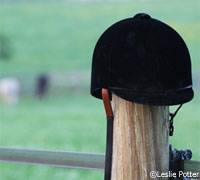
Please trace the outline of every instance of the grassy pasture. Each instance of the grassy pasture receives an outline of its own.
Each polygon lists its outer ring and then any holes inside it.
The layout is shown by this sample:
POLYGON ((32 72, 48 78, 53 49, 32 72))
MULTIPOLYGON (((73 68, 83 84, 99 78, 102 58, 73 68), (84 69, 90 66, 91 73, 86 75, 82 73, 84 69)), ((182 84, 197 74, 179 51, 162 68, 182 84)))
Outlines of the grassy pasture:
MULTIPOLYGON (((106 124, 103 107, 101 101, 97 101, 91 97, 83 95, 69 95, 67 96, 52 96, 42 102, 34 98, 24 97, 17 106, 9 107, 1 107, 0 114, 0 130, 1 134, 0 141, 1 146, 18 147, 44 149, 61 150, 81 152, 95 152, 104 153, 105 143, 105 136, 106 124)), ((57 179, 103 179, 103 171, 98 171, 70 169, 52 167, 29 165, 19 165, 4 163, 0 163, 0 179, 4 179, 8 180, 13 179, 57 179)))
MULTIPOLYGON (((72 95, 59 96, 49 96, 44 102, 31 97, 23 97, 18 105, 11 107, 1 107, 0 114, 1 114, 0 123, 1 125, 0 130, 1 134, 0 141, 1 146, 18 147, 44 149, 49 149, 82 152, 95 152, 104 153, 105 147, 105 138, 106 122, 102 102, 93 98, 88 95, 72 95)), ((23 180, 24 179, 61 179, 103 179, 103 171, 82 170, 31 165, 20 165, 5 163, 0 163, 0 179, 10 180, 15 179, 23 180)), ((175 119, 175 131, 174 135, 170 140, 174 148, 181 149, 191 148, 194 154, 193 159, 199 160, 200 156, 199 129, 200 129, 199 116, 199 110, 200 102, 193 99, 193 103, 185 104, 175 119)), ((171 110, 172 111, 176 110, 174 106, 171 110)))
MULTIPOLYGON (((99 35, 109 26, 115 22, 126 17, 130 17, 139 12, 147 12, 153 17, 160 19, 173 27, 182 35, 188 46, 191 54, 193 68, 196 72, 200 67, 200 55, 199 50, 200 38, 198 34, 200 31, 200 2, 196 0, 171 0, 167 1, 158 1, 115 3, 48 3, 28 3, 0 4, 0 32, 4 33, 9 36, 12 44, 14 53, 12 59, 7 62, 0 60, 0 75, 17 75, 24 74, 27 76, 32 76, 41 72, 87 69, 91 69, 91 62, 92 52, 99 35)), ((18 147, 44 149, 50 149, 83 152, 96 152, 103 153, 105 149, 105 133, 106 124, 104 111, 102 102, 91 97, 89 93, 76 95, 68 94, 55 96, 51 95, 43 101, 39 101, 33 97, 26 96, 22 97, 19 104, 8 108, 0 104, 0 146, 18 147)), ((71 169, 30 165, 20 165, 5 163, 0 163, 0 180, 31 180, 35 179, 42 180, 66 179, 69 180, 98 180, 103 179, 103 171, 98 171, 71 169)), ((200 105, 198 91, 197 91, 193 101, 183 106, 175 119, 175 134, 170 140, 174 148, 183 149, 189 148, 193 150, 193 159, 200 160, 200 143, 199 139, 200 121, 200 116, 199 109, 200 105)), ((171 111, 176 109, 172 106, 171 111)))
POLYGON ((191 55, 194 70, 200 68, 198 46, 200 42, 200 37, 197 35, 200 30, 200 22, 199 24, 200 15, 199 11, 200 7, 200 2, 195 0, 186 1, 188 0, 170 0, 168 1, 158 1, 115 3, 48 3, 24 3, 0 4, 0 32, 4 33, 9 36, 13 47, 13 56, 12 61, 8 62, 0 61, 0 69, 2 74, 19 73, 26 72, 30 73, 43 72, 54 70, 85 69, 90 69, 92 53, 96 42, 98 38, 106 28, 115 22, 128 17, 131 17, 139 12, 147 12, 153 17, 160 19, 170 25, 181 34, 188 45, 191 55))

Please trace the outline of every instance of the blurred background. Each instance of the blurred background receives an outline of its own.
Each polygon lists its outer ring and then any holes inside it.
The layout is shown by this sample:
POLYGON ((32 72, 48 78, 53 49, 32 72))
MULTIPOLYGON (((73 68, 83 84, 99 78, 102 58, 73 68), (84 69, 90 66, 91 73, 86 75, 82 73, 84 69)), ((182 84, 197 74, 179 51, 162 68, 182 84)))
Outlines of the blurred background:
MULTIPOLYGON (((149 13, 153 17, 167 23, 180 33, 188 46, 191 55, 195 96, 191 103, 185 104, 178 114, 175 119, 175 129, 174 136, 169 139, 175 149, 192 149, 194 160, 200 160, 200 49, 200 0, 147 0, 127 1, 91 0, 69 1, 65 0, 55 1, 46 0, 40 1, 0 0, 0 146, 67 151, 104 153, 105 148, 106 121, 102 102, 92 97, 89 93, 92 53, 99 36, 112 24, 122 19, 134 16, 136 13, 143 12, 149 13)), ((103 171, 71 169, 32 165, 12 164, 0 162, 0 180, 31 180, 35 179, 42 180, 79 180, 88 179, 103 180, 103 171)), ((170 107, 172 113, 177 107, 170 107)))

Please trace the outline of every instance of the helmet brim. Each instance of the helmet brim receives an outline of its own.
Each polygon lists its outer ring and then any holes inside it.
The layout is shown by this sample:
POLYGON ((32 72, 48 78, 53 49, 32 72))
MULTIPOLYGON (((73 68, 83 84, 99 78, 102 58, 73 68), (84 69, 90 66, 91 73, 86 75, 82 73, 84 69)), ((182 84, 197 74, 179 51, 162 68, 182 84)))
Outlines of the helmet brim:
POLYGON ((191 88, 184 89, 173 91, 169 91, 161 93, 152 94, 142 93, 137 93, 130 90, 123 89, 117 90, 119 89, 115 89, 109 88, 111 92, 125 100, 130 101, 136 103, 149 105, 158 106, 163 106, 176 105, 186 103, 193 99, 194 95, 193 89, 191 88))

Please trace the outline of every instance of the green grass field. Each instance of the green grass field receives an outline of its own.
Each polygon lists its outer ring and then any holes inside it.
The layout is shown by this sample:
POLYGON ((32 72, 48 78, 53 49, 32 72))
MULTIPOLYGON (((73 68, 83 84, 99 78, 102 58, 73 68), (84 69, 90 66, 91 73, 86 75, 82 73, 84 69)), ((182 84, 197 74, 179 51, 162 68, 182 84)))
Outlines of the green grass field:
MULTIPOLYGON (((118 3, 34 3, 26 3, 0 4, 0 33, 6 34, 10 39, 13 50, 13 56, 11 60, 7 62, 0 60, 0 76, 9 75, 16 75, 26 74, 26 76, 31 76, 42 72, 84 69, 89 70, 91 67, 91 60, 93 49, 98 38, 107 27, 119 20, 130 17, 139 12, 147 12, 153 17, 160 19, 170 25, 182 35, 188 46, 191 54, 192 59, 193 71, 200 69, 200 55, 199 50, 200 38, 198 35, 200 31, 200 2, 196 0, 170 0, 168 1, 150 1, 118 3)), ((6 107, 0 104, 0 146, 19 147, 41 149, 104 153, 105 146, 106 120, 102 102, 89 96, 89 92, 86 94, 76 94, 50 95, 44 101, 40 101, 30 96, 23 96, 18 104, 12 107, 6 107)), ((103 171, 82 170, 31 165, 13 164, 0 162, 0 180, 56 180, 103 180, 103 171)), ((196 90, 196 94, 193 101, 183 106, 175 119, 175 134, 170 140, 174 148, 183 149, 191 148, 193 152, 193 159, 200 160, 200 113, 199 109, 200 105, 198 90, 196 90)), ((175 110, 174 106, 171 111, 175 110)))
POLYGON ((92 53, 96 42, 98 38, 106 28, 117 21, 125 18, 134 16, 137 12, 148 12, 151 16, 161 20, 170 25, 182 35, 188 46, 192 56, 193 69, 197 69, 200 68, 200 56, 198 48, 200 40, 198 34, 200 30, 200 22, 199 24, 200 15, 199 11, 200 7, 200 2, 196 0, 169 0, 165 1, 158 1, 115 3, 67 3, 63 4, 57 3, 28 3, 0 4, 0 31, 10 37, 13 48, 13 59, 9 62, 0 61, 1 74, 20 73, 25 72, 29 73, 44 72, 52 70, 85 69, 90 69, 92 53))
MULTIPOLYGON (((100 101, 94 99, 94 98, 84 95, 67 95, 69 96, 50 97, 41 102, 34 98, 24 97, 17 106, 1 108, 0 112, 1 116, 0 125, 1 123, 0 130, 1 134, 0 141, 1 146, 18 147, 41 149, 60 150, 83 152, 95 152, 104 153, 105 145, 105 138, 106 122, 103 107, 100 101)), ((0 179, 10 180, 15 179, 49 179, 103 179, 103 171, 79 170, 52 167, 29 165, 17 165, 5 163, 0 163, 0 179)))
MULTIPOLYGON (((55 150, 61 150, 81 152, 93 152, 104 153, 105 145, 106 121, 102 102, 91 97, 88 95, 81 94, 77 95, 49 96, 45 101, 40 101, 32 97, 23 97, 18 105, 11 107, 1 107, 0 114, 1 114, 0 123, 1 125, 0 130, 1 134, 0 141, 1 146, 18 147, 55 150)), ((82 170, 62 168, 31 165, 20 165, 5 163, 1 162, 0 165, 0 179, 4 180, 41 179, 68 179, 72 180, 81 179, 103 179, 103 171, 86 170, 82 170)), ((193 102, 183 106, 180 112, 175 119, 175 134, 170 140, 174 148, 184 149, 191 148, 194 154, 193 159, 200 160, 200 144, 198 139, 200 126, 199 119, 199 112, 200 102, 195 100, 193 102)), ((176 108, 174 107, 171 111, 172 111, 176 108)))

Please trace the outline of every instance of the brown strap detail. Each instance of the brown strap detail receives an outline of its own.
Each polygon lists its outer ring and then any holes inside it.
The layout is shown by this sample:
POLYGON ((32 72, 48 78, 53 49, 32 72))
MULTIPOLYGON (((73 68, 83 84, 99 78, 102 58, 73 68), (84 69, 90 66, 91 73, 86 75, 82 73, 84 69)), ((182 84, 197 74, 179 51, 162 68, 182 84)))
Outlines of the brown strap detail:
POLYGON ((105 109, 106 113, 107 118, 108 117, 112 117, 113 115, 113 113, 110 101, 109 93, 107 89, 102 88, 102 97, 105 109))
POLYGON ((113 143, 113 119, 114 121, 113 113, 112 109, 109 95, 109 91, 106 89, 102 89, 102 97, 106 113, 107 119, 107 133, 106 146, 106 150, 105 167, 104 176, 104 180, 111 180, 112 165, 112 161, 113 143))

